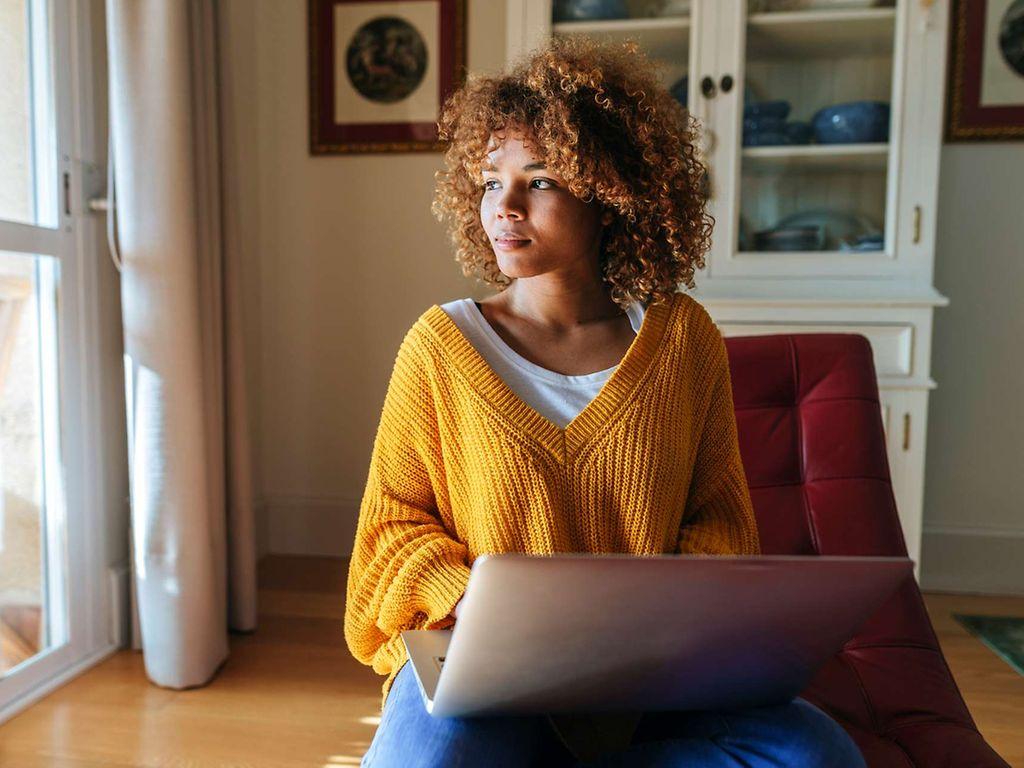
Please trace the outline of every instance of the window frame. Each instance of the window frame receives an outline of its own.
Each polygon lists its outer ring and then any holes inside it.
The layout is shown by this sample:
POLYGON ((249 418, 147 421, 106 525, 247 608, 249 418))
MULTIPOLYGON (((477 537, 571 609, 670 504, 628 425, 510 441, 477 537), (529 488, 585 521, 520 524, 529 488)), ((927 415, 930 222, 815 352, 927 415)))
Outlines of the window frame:
MULTIPOLYGON (((57 352, 55 376, 51 376, 59 416, 55 431, 43 426, 48 451, 54 441, 61 471, 56 479, 48 470, 46 481, 47 512, 42 545, 46 553, 45 572, 62 578, 48 577, 44 594, 66 600, 66 642, 46 649, 0 676, 0 724, 6 721, 58 687, 117 651, 126 642, 128 518, 127 469, 111 471, 110 461, 124 461, 123 420, 110 414, 109 382, 124 382, 123 371, 111 372, 102 368, 112 356, 105 352, 101 309, 103 270, 108 270, 104 216, 89 209, 88 199, 101 195, 105 178, 107 115, 96 113, 96 104, 106 104, 106 83, 96 83, 95 76, 104 74, 103 0, 28 0, 29 7, 44 8, 50 40, 48 61, 52 75, 54 142, 49 183, 57 188, 56 228, 0 220, 0 250, 51 256, 56 259, 55 282, 57 352), (54 566, 54 552, 63 559, 63 574, 54 566), (51 512, 51 501, 61 507, 51 512)), ((39 45, 33 45, 32 58, 38 57, 39 45)), ((123 404, 123 393, 112 400, 123 404)))

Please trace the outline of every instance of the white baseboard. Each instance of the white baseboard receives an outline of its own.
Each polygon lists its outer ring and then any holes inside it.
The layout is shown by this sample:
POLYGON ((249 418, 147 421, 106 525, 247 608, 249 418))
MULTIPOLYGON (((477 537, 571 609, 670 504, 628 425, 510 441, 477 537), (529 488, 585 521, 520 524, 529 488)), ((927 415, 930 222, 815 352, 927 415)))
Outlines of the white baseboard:
POLYGON ((922 569, 921 590, 972 594, 1011 595, 1024 596, 1024 530, 937 526, 924 526, 921 559, 922 569))
POLYGON ((261 554, 285 554, 330 556, 337 557, 350 555, 358 520, 359 500, 334 497, 290 496, 267 496, 262 505, 261 540, 258 550, 261 554))

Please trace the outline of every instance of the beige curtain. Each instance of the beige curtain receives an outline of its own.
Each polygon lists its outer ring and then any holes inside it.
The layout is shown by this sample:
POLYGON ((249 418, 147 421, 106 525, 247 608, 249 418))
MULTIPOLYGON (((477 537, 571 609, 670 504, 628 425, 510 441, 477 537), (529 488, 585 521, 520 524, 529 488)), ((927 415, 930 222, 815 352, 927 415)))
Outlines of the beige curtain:
POLYGON ((215 0, 106 0, 110 85, 113 228, 110 240, 121 275, 128 403, 132 530, 131 544, 137 629, 132 645, 143 649, 147 676, 158 685, 181 688, 208 683, 229 654, 228 630, 253 631, 257 622, 254 516, 241 326, 240 268, 237 254, 222 232, 221 168, 218 101, 216 12, 215 0))

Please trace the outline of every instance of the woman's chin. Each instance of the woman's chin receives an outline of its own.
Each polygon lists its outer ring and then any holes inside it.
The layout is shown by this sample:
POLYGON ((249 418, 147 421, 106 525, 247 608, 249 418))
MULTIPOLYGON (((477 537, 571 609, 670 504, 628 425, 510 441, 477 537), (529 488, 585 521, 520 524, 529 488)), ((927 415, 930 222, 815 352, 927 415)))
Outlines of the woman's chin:
POLYGON ((547 271, 537 259, 522 253, 498 252, 496 258, 499 269, 504 275, 511 278, 532 277, 547 271))

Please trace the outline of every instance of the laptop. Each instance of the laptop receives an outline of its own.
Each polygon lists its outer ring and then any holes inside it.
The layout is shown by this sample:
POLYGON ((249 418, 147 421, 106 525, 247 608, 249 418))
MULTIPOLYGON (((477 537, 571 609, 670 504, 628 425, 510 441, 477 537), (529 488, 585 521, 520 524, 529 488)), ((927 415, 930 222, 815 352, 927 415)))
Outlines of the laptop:
POLYGON ((477 556, 454 629, 408 630, 401 632, 429 714, 439 717, 584 712, 733 709, 787 702, 800 694, 820 667, 831 658, 913 573, 913 561, 907 557, 759 555, 755 556, 584 554, 535 555, 504 553, 477 556))

